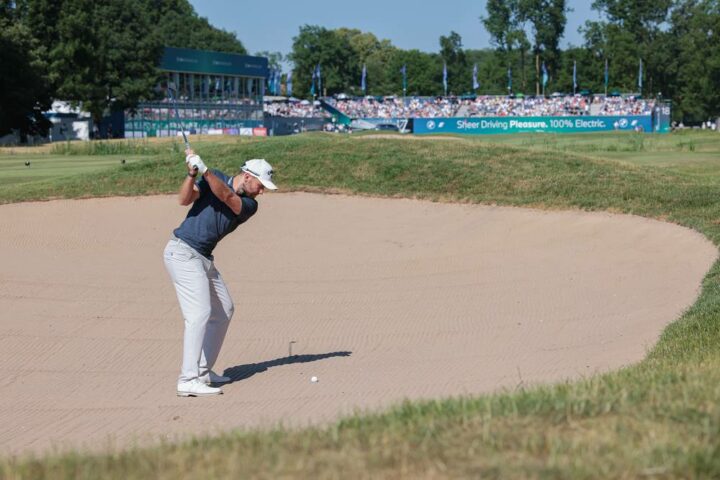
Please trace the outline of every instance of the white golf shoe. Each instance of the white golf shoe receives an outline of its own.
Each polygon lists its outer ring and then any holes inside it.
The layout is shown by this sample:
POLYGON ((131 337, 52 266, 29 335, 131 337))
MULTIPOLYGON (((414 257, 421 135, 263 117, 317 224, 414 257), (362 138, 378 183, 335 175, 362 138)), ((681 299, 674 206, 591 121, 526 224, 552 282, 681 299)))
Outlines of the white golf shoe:
POLYGON ((229 377, 217 374, 211 370, 204 375, 203 375, 198 378, 199 380, 207 385, 212 384, 219 384, 231 382, 233 380, 229 377))
POLYGON ((186 382, 178 383, 177 388, 177 396, 184 397, 188 397, 192 396, 196 397, 201 396, 209 396, 223 394, 222 389, 210 386, 198 379, 194 379, 186 382))

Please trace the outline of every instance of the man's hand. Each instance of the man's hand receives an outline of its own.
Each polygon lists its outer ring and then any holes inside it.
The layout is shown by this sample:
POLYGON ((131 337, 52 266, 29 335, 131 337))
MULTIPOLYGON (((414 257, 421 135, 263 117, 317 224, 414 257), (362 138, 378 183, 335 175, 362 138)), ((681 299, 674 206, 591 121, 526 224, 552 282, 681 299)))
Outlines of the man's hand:
MULTIPOLYGON (((190 153, 186 158, 186 162, 188 166, 189 171, 196 171, 203 175, 207 171, 207 167, 199 156, 193 153, 190 153)), ((187 150, 191 152, 192 150, 187 150)))

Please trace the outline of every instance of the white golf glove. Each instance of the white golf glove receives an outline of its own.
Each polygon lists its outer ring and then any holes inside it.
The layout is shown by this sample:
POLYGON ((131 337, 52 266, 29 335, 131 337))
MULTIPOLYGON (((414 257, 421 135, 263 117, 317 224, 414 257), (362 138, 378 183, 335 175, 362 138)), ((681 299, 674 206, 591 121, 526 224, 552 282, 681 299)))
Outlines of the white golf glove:
POLYGON ((207 171, 207 167, 202 160, 197 154, 191 154, 186 157, 186 163, 191 167, 195 169, 202 175, 207 171))

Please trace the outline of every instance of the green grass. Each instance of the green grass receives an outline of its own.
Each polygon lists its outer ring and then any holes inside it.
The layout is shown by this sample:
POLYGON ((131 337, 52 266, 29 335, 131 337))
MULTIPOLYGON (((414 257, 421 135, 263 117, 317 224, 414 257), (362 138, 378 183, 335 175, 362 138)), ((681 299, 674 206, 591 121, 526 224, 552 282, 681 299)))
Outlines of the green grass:
MULTIPOLYGON (((705 279, 699 301, 680 319, 669 326, 645 360, 638 365, 576 382, 472 398, 459 398, 404 404, 381 414, 359 414, 326 428, 237 432, 181 444, 102 455, 83 454, 0 460, 0 478, 289 478, 720 478, 720 267, 717 263, 705 279)), ((631 213, 671 221, 694 228, 720 245, 720 134, 707 131, 667 135, 606 134, 590 135, 513 135, 451 140, 356 137, 318 134, 279 138, 195 142, 196 149, 210 166, 233 171, 247 158, 265 157, 276 167, 276 181, 283 190, 339 191, 353 194, 540 207, 554 209, 576 208, 631 213)), ((132 152, 135 147, 95 147, 97 155, 89 156, 86 144, 50 154, 37 162, 69 161, 73 172, 2 185, 0 202, 107 195, 136 195, 175 192, 184 173, 178 145, 169 143, 144 146, 149 150, 122 167, 115 156, 132 152)), ((23 154, 0 156, 0 165, 23 158, 23 154)))

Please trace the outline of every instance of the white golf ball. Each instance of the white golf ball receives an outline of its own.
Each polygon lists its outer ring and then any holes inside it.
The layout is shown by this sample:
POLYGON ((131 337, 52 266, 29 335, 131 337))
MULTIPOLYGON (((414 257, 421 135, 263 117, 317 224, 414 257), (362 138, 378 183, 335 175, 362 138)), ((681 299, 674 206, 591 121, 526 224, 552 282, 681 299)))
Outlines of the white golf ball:
POLYGON ((316 376, 312 376, 310 380, 313 384, 314 383, 318 382, 318 378, 316 376))

